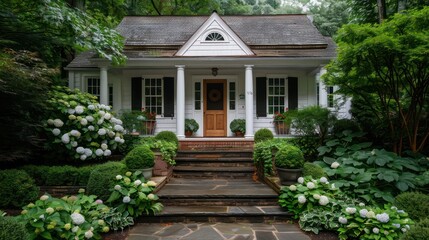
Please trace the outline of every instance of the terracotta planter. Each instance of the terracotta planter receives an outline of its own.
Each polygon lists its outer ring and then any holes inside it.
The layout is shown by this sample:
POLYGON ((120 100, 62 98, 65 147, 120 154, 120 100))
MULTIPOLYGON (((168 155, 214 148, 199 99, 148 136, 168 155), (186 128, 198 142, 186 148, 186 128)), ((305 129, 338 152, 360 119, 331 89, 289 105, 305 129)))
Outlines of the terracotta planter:
POLYGON ((163 161, 161 156, 155 158, 155 165, 153 169, 153 175, 156 176, 169 176, 171 175, 173 170, 173 166, 168 165, 165 161, 163 161))
POLYGON ((287 134, 289 134, 290 129, 289 125, 282 121, 276 121, 274 122, 276 134, 282 135, 287 134))
POLYGON ((235 131, 235 136, 238 137, 244 137, 244 133, 239 131, 237 131, 236 133, 235 131))
POLYGON ((193 132, 191 131, 185 131, 185 136, 187 137, 191 137, 193 134, 193 132))
POLYGON ((298 178, 302 176, 302 169, 287 169, 276 167, 277 173, 278 177, 279 175, 281 185, 283 185, 290 186, 288 185, 296 184, 298 178))

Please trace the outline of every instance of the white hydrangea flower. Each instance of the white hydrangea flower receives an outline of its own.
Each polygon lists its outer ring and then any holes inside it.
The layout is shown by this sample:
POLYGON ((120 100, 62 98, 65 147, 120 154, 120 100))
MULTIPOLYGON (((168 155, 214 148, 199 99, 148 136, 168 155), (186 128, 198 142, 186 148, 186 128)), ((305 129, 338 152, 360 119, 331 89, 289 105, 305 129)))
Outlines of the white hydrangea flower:
POLYGON ((94 110, 95 108, 95 106, 91 104, 90 105, 89 104, 87 108, 91 110, 94 110))
POLYGON ((98 114, 103 117, 106 113, 105 111, 99 111, 98 114))
POLYGON ((115 137, 117 135, 112 131, 108 131, 108 136, 111 138, 115 137))
POLYGON ((71 217, 73 224, 78 225, 79 225, 85 222, 85 220, 84 216, 79 213, 72 213, 70 217, 71 217))
POLYGON ((331 185, 331 189, 335 190, 335 184, 333 182, 331 185))
POLYGON ((116 180, 121 180, 122 178, 122 176, 121 175, 117 175, 116 178, 116 180))
POLYGON ((82 118, 80 121, 80 123, 82 126, 86 126, 88 124, 88 120, 86 118, 82 118))
POLYGON ((368 210, 366 209, 361 209, 359 212, 359 213, 362 218, 366 218, 366 216, 368 212, 368 210))
POLYGON ((361 203, 363 202, 359 203, 360 208, 361 207, 364 207, 365 205, 365 203, 361 203))
POLYGON ((71 146, 73 147, 77 147, 78 145, 79 144, 75 141, 71 141, 71 146))
POLYGON ((297 181, 299 182, 297 183, 303 184, 304 182, 304 178, 303 177, 299 177, 297 181))
POLYGON ((72 232, 75 233, 79 231, 79 227, 77 226, 76 226, 72 228, 72 232))
POLYGON ((298 188, 294 185, 290 185, 289 187, 290 191, 296 191, 297 189, 298 188))
POLYGON ((397 223, 394 223, 391 225, 399 229, 400 227, 401 229, 401 225, 397 223))
POLYGON ((315 184, 313 182, 309 182, 305 185, 308 187, 306 188, 313 189, 315 188, 315 184))
POLYGON ((110 156, 111 154, 111 150, 108 149, 104 151, 104 156, 110 156))
POLYGON ((95 130, 95 127, 93 125, 89 125, 91 126, 88 126, 88 130, 93 131, 95 130))
POLYGON ((405 212, 404 210, 397 210, 397 213, 402 214, 406 213, 405 212))
POLYGON ((327 183, 328 181, 329 180, 325 177, 321 177, 320 180, 321 183, 327 183))
POLYGON ((148 197, 147 195, 148 199, 153 200, 155 200, 155 195, 151 193, 150 195, 149 193, 148 197))
POLYGON ((380 230, 379 229, 379 228, 374 227, 372 230, 373 233, 378 234, 380 230))
POLYGON ((83 147, 77 147, 76 150, 77 153, 82 154, 86 151, 85 150, 83 147))
POLYGON ((387 213, 383 213, 381 214, 377 214, 376 217, 377 220, 382 223, 386 223, 389 222, 390 219, 388 214, 387 213))
POLYGON ((118 191, 121 190, 121 186, 120 185, 116 185, 115 184, 114 189, 118 191))
POLYGON ((50 214, 54 213, 55 210, 51 207, 49 207, 45 210, 46 212, 46 213, 50 214))
POLYGON ((48 119, 47 121, 48 125, 53 125, 54 124, 54 120, 52 119, 48 119))
POLYGON ((124 131, 124 128, 120 125, 115 125, 114 127, 115 131, 122 132, 124 131))
POLYGON ((144 188, 148 187, 147 183, 142 183, 142 187, 146 187, 144 188))
POLYGON ((39 216, 39 219, 45 220, 45 218, 44 214, 43 214, 39 216))
POLYGON ((74 115, 72 114, 68 116, 68 119, 71 120, 75 120, 77 117, 74 115))
POLYGON ((89 157, 92 155, 92 150, 88 148, 86 148, 85 150, 85 154, 88 158, 89 157))
POLYGON ((98 134, 102 136, 106 134, 107 133, 105 129, 103 128, 102 128, 98 130, 98 134))
POLYGON ((368 211, 368 213, 366 215, 367 218, 375 218, 375 213, 372 211, 368 211))
POLYGON ((141 180, 136 180, 135 182, 134 180, 134 185, 137 186, 141 184, 142 183, 141 180))
POLYGON ((109 106, 105 106, 105 110, 110 111, 111 109, 111 107, 109 106))
POLYGON ((104 153, 102 149, 97 149, 95 152, 96 156, 102 156, 104 153))
POLYGON ((123 124, 122 120, 118 119, 117 118, 116 124, 120 125, 124 125, 123 124))
POLYGON ((82 135, 81 134, 79 131, 75 130, 71 130, 70 132, 70 136, 71 135, 78 138, 82 135))
POLYGON ((89 122, 93 122, 94 121, 94 117, 89 115, 90 116, 86 116, 85 119, 89 122))
POLYGON ((62 135, 61 140, 64 144, 68 144, 70 142, 70 138, 67 132, 66 134, 62 135))
POLYGON ((306 200, 305 196, 301 195, 299 196, 298 197, 298 202, 302 204, 303 204, 307 201, 306 200))
POLYGON ((84 154, 80 156, 81 161, 82 160, 86 160, 87 156, 84 154))
POLYGON ((131 200, 132 199, 128 196, 125 196, 123 199, 123 203, 129 203, 131 200))
POLYGON ((347 218, 343 217, 339 217, 338 221, 342 224, 347 224, 347 218))
POLYGON ((48 195, 42 195, 40 198, 40 200, 44 201, 50 198, 49 197, 48 195))
POLYGON ((104 119, 108 120, 111 119, 112 115, 110 113, 106 113, 104 116, 104 119))
POLYGON ((151 187, 155 187, 156 186, 156 182, 152 181, 148 181, 147 184, 147 185, 151 187))
POLYGON ((328 204, 329 202, 329 201, 328 197, 324 196, 320 196, 319 203, 320 205, 324 206, 328 204))
POLYGON ((114 141, 116 142, 120 142, 121 140, 121 138, 119 137, 115 137, 114 141))
POLYGON ((407 229, 405 228, 401 228, 401 230, 403 233, 407 232, 407 229))
POLYGON ((331 168, 335 169, 339 167, 341 165, 337 162, 333 162, 331 165, 331 168))
POLYGON ((55 127, 59 128, 63 126, 64 124, 64 122, 60 119, 56 119, 52 121, 54 122, 53 123, 55 127))
POLYGON ((318 194, 313 194, 313 198, 317 200, 319 200, 321 196, 318 194))
POLYGON ((356 213, 357 209, 353 207, 347 207, 346 210, 347 213, 352 214, 356 213))
POLYGON ((69 109, 67 110, 68 114, 70 114, 71 115, 75 113, 75 109, 69 109))
POLYGON ((108 145, 106 143, 102 143, 101 145, 101 149, 104 150, 108 149, 108 145))
POLYGON ((56 128, 55 127, 52 131, 52 132, 54 136, 58 136, 60 133, 61 135, 61 133, 60 129, 56 128))
POLYGON ((100 125, 104 123, 104 118, 100 118, 97 122, 98 125, 100 125))
POLYGON ((76 114, 82 114, 84 111, 84 107, 79 105, 80 106, 76 106, 75 108, 76 114))
POLYGON ((84 235, 85 237, 85 238, 89 239, 93 237, 93 232, 91 231, 87 231, 87 233, 86 231, 84 235))
POLYGON ((123 144, 125 141, 125 139, 121 138, 119 143, 123 144))

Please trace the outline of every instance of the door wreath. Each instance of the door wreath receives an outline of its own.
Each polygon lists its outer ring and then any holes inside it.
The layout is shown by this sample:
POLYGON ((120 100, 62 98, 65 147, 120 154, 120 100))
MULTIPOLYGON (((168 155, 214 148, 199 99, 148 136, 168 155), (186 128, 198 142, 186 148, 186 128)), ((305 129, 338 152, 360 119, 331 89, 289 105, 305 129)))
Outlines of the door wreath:
POLYGON ((208 94, 208 96, 209 100, 213 102, 217 102, 221 99, 222 95, 222 93, 217 89, 211 89, 208 94))

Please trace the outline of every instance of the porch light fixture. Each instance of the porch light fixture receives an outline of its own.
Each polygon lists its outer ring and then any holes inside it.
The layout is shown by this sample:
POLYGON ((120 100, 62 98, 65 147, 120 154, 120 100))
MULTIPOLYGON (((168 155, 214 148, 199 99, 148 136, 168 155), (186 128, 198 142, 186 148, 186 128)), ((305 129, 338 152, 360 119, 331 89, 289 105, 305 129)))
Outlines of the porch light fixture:
POLYGON ((212 68, 211 71, 212 69, 212 74, 213 76, 217 76, 218 74, 218 68, 212 68))

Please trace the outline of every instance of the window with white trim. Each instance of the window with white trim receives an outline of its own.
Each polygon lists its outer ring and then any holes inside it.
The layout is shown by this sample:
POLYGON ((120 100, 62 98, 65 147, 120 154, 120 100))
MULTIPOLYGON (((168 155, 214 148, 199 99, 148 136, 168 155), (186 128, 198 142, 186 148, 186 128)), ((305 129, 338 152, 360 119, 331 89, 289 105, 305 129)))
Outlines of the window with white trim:
POLYGON ((98 101, 100 100, 100 78, 98 77, 88 77, 86 78, 87 82, 87 92, 95 96, 96 96, 98 101))
POLYGON ((108 104, 111 106, 113 106, 113 84, 109 84, 108 94, 109 94, 108 100, 108 104))
POLYGON ((277 77, 273 78, 268 78, 267 94, 268 100, 268 113, 270 114, 274 114, 277 112, 284 112, 285 108, 285 95, 286 79, 288 78, 282 77, 277 77))
POLYGON ((229 109, 231 110, 235 110, 236 102, 236 86, 235 82, 230 82, 229 85, 229 109))
POLYGON ((195 106, 194 105, 195 110, 201 110, 201 82, 195 82, 195 89, 194 104, 195 106))
POLYGON ((218 32, 213 32, 209 34, 208 34, 205 39, 205 41, 225 41, 224 37, 223 36, 223 35, 218 32))
POLYGON ((326 86, 327 94, 327 107, 332 108, 334 107, 334 87, 332 86, 326 86))
POLYGON ((163 112, 163 82, 162 78, 145 78, 144 81, 144 86, 145 106, 144 106, 146 111, 155 112, 160 116, 163 112))

